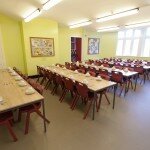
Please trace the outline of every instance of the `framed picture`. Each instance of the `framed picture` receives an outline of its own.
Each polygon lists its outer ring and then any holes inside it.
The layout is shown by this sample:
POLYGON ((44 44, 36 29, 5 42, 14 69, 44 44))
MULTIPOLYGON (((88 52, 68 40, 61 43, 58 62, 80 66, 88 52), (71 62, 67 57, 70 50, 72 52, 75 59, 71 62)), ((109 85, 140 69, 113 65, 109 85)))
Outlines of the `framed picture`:
POLYGON ((88 54, 99 54, 99 49, 100 39, 98 38, 88 38, 88 54))
POLYGON ((31 52, 31 56, 34 57, 44 57, 53 56, 55 55, 54 50, 54 38, 50 38, 34 37, 30 37, 30 42, 31 52))

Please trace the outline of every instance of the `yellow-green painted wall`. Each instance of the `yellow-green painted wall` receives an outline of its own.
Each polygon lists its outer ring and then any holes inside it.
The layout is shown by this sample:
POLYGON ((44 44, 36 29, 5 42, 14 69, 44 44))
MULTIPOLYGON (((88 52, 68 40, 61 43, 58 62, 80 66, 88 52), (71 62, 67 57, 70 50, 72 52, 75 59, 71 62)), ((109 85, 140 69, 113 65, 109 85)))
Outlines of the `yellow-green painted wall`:
POLYGON ((82 37, 82 32, 83 32, 81 28, 75 29, 69 29, 68 27, 60 26, 59 27, 59 50, 60 54, 59 58, 59 62, 63 64, 67 61, 70 62, 71 60, 71 37, 82 37))
POLYGON ((2 38, 3 45, 6 62, 6 65, 11 67, 15 66, 24 72, 25 71, 24 64, 24 60, 22 47, 21 34, 20 29, 20 25, 19 21, 17 21, 9 17, 2 14, 0 14, 0 22, 2 38))
POLYGON ((78 37, 82 38, 82 60, 93 59, 99 59, 100 54, 94 55, 88 55, 88 37, 96 38, 100 38, 100 35, 96 32, 86 30, 82 28, 73 29, 67 28, 69 27, 59 26, 59 45, 60 57, 59 62, 64 64, 67 61, 71 62, 71 37, 78 37))
MULTIPOLYGON (((101 58, 108 57, 116 57, 117 40, 117 32, 112 32, 110 33, 105 33, 101 34, 101 45, 100 50, 101 48, 100 52, 100 56, 101 58)), ((132 58, 136 59, 149 60, 150 60, 150 57, 140 57, 126 56, 127 57, 123 56, 119 58, 128 58, 132 59, 132 58)))
MULTIPOLYGON (((41 18, 35 19, 27 23, 18 21, 2 14, 0 14, 0 25, 1 29, 2 39, 7 66, 11 66, 11 67, 15 66, 24 72, 28 73, 28 75, 35 75, 36 73, 36 66, 39 65, 44 65, 46 66, 55 63, 59 62, 64 64, 65 61, 71 61, 71 37, 81 37, 82 39, 82 60, 93 59, 97 59, 107 57, 115 57, 115 53, 117 44, 117 33, 115 32, 109 33, 105 33, 101 34, 87 29, 79 28, 75 29, 71 29, 65 26, 58 26, 57 22, 49 19, 41 18), (54 42, 55 56, 49 57, 31 57, 30 38, 31 37, 41 37, 54 38, 54 42), (88 44, 88 39, 89 37, 96 38, 100 38, 100 53, 96 55, 89 55, 87 54, 88 44)), ((145 59, 150 60, 150 58, 139 58, 141 59, 145 59)))
POLYGON ((100 47, 101 42, 99 45, 99 54, 95 54, 91 55, 88 54, 88 38, 100 38, 101 41, 101 37, 99 33, 85 29, 83 30, 82 41, 82 60, 95 59, 99 59, 100 57, 100 52, 101 54, 100 47))
POLYGON ((107 33, 101 34, 100 49, 100 58, 114 57, 115 55, 116 48, 117 44, 117 35, 114 31, 113 33, 107 33))
POLYGON ((22 23, 23 38, 24 46, 25 55, 26 61, 27 71, 28 75, 35 75, 36 73, 36 66, 39 65, 43 65, 47 66, 53 63, 59 62, 59 58, 58 39, 58 23, 54 21, 48 19, 38 18, 39 19, 35 19, 27 23, 23 22, 22 23), (54 38, 54 42, 55 56, 49 57, 31 57, 30 39, 30 37, 39 37, 54 38))

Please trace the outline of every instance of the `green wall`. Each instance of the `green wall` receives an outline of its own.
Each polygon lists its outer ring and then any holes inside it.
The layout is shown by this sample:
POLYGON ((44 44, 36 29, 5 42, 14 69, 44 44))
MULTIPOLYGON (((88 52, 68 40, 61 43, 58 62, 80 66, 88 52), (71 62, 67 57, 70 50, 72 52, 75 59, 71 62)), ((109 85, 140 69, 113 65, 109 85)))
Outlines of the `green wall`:
POLYGON ((2 14, 0 14, 0 23, 2 35, 2 39, 4 50, 5 57, 6 61, 6 65, 11 67, 15 66, 17 67, 24 72, 25 71, 24 64, 24 59, 22 47, 21 35, 22 37, 20 30, 21 30, 20 26, 20 22, 13 19, 2 14))
MULTIPOLYGON (((27 23, 18 21, 11 18, 2 14, 0 14, 0 24, 4 50, 6 61, 7 66, 11 66, 11 67, 15 66, 24 72, 25 72, 29 75, 35 75, 36 73, 36 66, 39 65, 44 65, 46 66, 57 62, 65 64, 63 63, 66 61, 71 61, 71 37, 81 37, 82 39, 82 60, 93 59, 97 59, 107 57, 115 57, 115 53, 117 44, 117 32, 107 33, 100 34, 95 31, 91 31, 87 29, 82 28, 70 29, 69 27, 63 26, 58 25, 58 22, 49 19, 41 18, 35 19, 27 23), (49 57, 31 57, 30 41, 30 37, 45 37, 54 38, 54 40, 55 56, 49 57), (88 44, 88 39, 89 37, 98 38, 100 38, 100 53, 96 55, 89 55, 87 54, 88 44)), ((150 58, 139 58, 142 59, 146 59, 150 60, 150 58)))
POLYGON ((69 27, 59 26, 59 54, 60 52, 59 61, 60 63, 64 64, 64 62, 69 61, 70 63, 71 59, 71 37, 82 37, 82 28, 72 29, 67 28, 69 27))
MULTIPOLYGON (((101 45, 100 50, 101 48, 100 52, 100 56, 101 58, 108 57, 116 57, 117 40, 117 32, 111 32, 109 33, 105 33, 101 34, 101 45)), ((149 60, 150 60, 150 57, 140 57, 126 56, 122 56, 118 58, 128 58, 132 59, 132 58, 136 59, 149 60)))
POLYGON ((88 55, 87 51, 88 47, 88 37, 99 38, 100 38, 100 35, 96 32, 86 30, 82 28, 70 29, 69 27, 59 26, 59 43, 60 57, 59 62, 64 64, 64 62, 69 61, 70 63, 71 59, 71 37, 81 37, 82 39, 82 60, 93 59, 99 59, 100 55, 101 54, 93 55, 88 55))
POLYGON ((40 19, 35 19, 27 23, 23 22, 22 22, 23 40, 25 55, 27 70, 28 75, 32 75, 36 74, 36 66, 39 65, 44 65, 46 66, 59 61, 59 57, 58 36, 58 23, 54 21, 52 21, 48 19, 38 18, 40 19), (55 56, 49 57, 31 57, 30 39, 30 37, 45 37, 54 38, 54 42, 55 56))

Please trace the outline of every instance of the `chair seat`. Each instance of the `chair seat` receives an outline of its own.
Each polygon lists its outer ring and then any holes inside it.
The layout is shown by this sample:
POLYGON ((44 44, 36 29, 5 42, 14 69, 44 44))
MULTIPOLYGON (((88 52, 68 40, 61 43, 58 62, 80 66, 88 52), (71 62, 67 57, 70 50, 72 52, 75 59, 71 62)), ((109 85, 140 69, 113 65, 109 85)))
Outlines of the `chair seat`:
MULTIPOLYGON (((23 112, 26 112, 34 110, 35 108, 33 104, 26 106, 20 108, 19 110, 23 112)), ((39 102, 35 104, 36 108, 39 109, 41 105, 41 102, 39 102)))
POLYGON ((1 113, 0 116, 0 123, 4 121, 13 119, 13 115, 12 111, 8 111, 10 112, 1 113))

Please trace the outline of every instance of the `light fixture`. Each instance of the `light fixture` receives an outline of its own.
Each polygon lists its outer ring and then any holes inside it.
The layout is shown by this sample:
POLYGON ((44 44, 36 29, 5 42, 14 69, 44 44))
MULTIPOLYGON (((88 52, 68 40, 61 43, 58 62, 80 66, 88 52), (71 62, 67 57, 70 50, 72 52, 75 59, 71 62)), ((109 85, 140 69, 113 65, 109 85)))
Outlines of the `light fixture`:
POLYGON ((121 28, 117 27, 119 26, 114 26, 112 27, 108 27, 100 28, 96 31, 99 32, 104 32, 115 31, 121 28))
POLYGON ((43 9, 46 10, 47 10, 61 2, 63 0, 51 0, 47 1, 43 6, 43 9))
POLYGON ((134 8, 136 9, 130 9, 132 10, 125 11, 118 13, 106 16, 99 18, 96 19, 96 22, 105 22, 106 21, 115 19, 127 16, 135 14, 139 12, 139 8, 134 8))
POLYGON ((88 20, 90 21, 86 21, 74 24, 70 25, 70 28, 76 28, 89 25, 92 24, 92 21, 88 20))
POLYGON ((41 13, 40 9, 38 9, 36 10, 29 15, 23 20, 26 22, 28 22, 39 15, 41 13))
POLYGON ((125 28, 133 28, 140 27, 149 26, 150 25, 150 21, 148 22, 144 22, 133 24, 125 25, 125 28))

